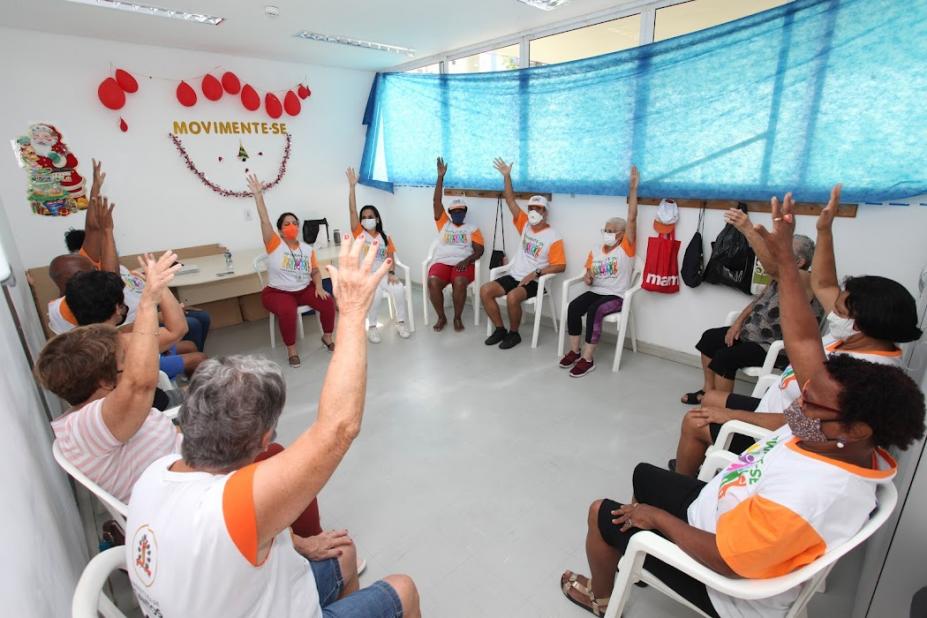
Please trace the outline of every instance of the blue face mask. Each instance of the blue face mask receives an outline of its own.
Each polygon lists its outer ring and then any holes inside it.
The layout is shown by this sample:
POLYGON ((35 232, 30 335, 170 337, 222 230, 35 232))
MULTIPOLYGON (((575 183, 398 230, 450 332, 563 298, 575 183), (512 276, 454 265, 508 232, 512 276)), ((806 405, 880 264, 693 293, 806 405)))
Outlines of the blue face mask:
POLYGON ((455 225, 461 225, 465 221, 466 215, 466 210, 455 210, 450 213, 450 217, 452 221, 455 225))

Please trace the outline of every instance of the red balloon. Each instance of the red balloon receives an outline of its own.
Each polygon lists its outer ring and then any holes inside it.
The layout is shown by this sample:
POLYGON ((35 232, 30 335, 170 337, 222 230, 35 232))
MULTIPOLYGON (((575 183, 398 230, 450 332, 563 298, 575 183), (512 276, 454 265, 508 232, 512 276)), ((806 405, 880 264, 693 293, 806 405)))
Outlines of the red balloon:
POLYGON ((222 75, 221 82, 224 89, 228 94, 238 94, 241 89, 241 85, 237 76, 231 72, 226 72, 222 75))
POLYGON ((301 84, 298 87, 297 92, 298 96, 302 99, 308 98, 309 94, 309 89, 305 85, 301 84))
POLYGON ((218 101, 223 95, 223 88, 218 79, 210 74, 206 74, 203 78, 201 84, 201 89, 205 97, 212 101, 218 101))
POLYGON ((197 96, 195 91, 186 81, 181 81, 176 90, 176 97, 181 104, 187 107, 193 107, 197 102, 197 96))
POLYGON ((241 100, 244 107, 250 111, 256 111, 260 106, 260 98, 254 88, 247 83, 241 90, 241 100))
POLYGON ((127 132, 128 128, 128 126, 126 122, 123 118, 120 118, 120 120, 119 127, 122 132, 127 132))
POLYGON ((301 104, 299 99, 295 93, 291 90, 285 96, 283 105, 287 114, 291 116, 297 116, 301 110, 301 104))
POLYGON ((122 69, 117 69, 115 72, 115 79, 122 90, 128 93, 133 93, 137 92, 139 86, 137 80, 128 72, 122 69))
POLYGON ((311 88, 310 90, 307 86, 306 91, 306 98, 310 97, 312 93, 311 88))
POLYGON ((106 107, 112 110, 117 110, 122 108, 126 102, 125 93, 114 78, 110 77, 103 80, 98 88, 98 96, 102 104, 106 107))
POLYGON ((276 119, 280 117, 283 111, 281 103, 278 97, 272 93, 267 93, 265 96, 265 109, 267 113, 271 118, 276 119))

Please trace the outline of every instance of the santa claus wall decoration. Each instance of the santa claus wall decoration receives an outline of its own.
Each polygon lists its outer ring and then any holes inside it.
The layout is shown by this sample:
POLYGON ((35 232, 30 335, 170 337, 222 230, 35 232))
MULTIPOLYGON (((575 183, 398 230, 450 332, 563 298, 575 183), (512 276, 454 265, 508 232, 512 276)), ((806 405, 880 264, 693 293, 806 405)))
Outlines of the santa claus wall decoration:
POLYGON ((66 216, 87 208, 88 202, 86 197, 84 180, 77 172, 78 160, 65 144, 60 133, 53 125, 41 123, 30 126, 27 134, 18 138, 17 142, 22 166, 29 172, 27 196, 34 214, 47 216, 66 216))

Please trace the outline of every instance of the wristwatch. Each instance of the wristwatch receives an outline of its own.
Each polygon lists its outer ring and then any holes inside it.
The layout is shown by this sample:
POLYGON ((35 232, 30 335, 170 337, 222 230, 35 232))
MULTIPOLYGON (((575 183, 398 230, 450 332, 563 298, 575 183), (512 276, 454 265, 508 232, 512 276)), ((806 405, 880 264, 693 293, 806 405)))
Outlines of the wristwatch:
POLYGON ((535 272, 536 275, 539 279, 543 274, 541 269, 540 269, 536 269, 535 272))

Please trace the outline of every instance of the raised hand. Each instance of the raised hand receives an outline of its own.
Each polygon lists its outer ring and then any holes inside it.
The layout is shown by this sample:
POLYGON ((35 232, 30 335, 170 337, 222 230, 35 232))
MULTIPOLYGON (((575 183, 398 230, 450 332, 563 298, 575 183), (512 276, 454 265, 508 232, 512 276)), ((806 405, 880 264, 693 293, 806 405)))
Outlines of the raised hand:
POLYGON ((333 292, 338 300, 339 310, 342 319, 353 317, 363 319, 369 309, 374 295, 380 282, 387 273, 393 262, 392 258, 387 258, 376 271, 371 272, 380 239, 376 240, 362 259, 361 253, 365 244, 363 240, 354 240, 350 234, 344 234, 340 250, 338 267, 330 265, 326 266, 332 280, 333 292))
POLYGON ((90 194, 91 199, 100 195, 106 175, 102 170, 102 163, 92 159, 92 168, 93 172, 91 189, 90 194))
POLYGON ((99 208, 99 224, 102 229, 112 231, 114 228, 113 211, 116 205, 115 202, 110 203, 106 197, 98 198, 99 208))
POLYGON ((750 220, 748 214, 737 208, 729 208, 724 214, 724 218, 726 222, 742 232, 750 226, 750 220))
POLYGON ((636 166, 632 164, 630 171, 629 178, 629 190, 637 190, 639 183, 639 174, 638 170, 636 166))
POLYGON ((87 210, 85 225, 85 232, 94 232, 101 229, 102 219, 100 211, 102 207, 99 196, 91 196, 87 210))
POLYGON ((150 302, 157 303, 163 293, 168 287, 177 272, 182 268, 182 264, 177 263, 177 254, 169 250, 156 259, 150 254, 137 258, 145 274, 145 285, 142 296, 147 298, 150 302))
POLYGON ((447 164, 444 162, 443 158, 439 157, 437 159, 437 171, 438 177, 443 178, 445 175, 448 168, 447 164))
POLYGON ((350 187, 354 188, 358 181, 356 172, 353 167, 349 167, 346 171, 346 176, 349 183, 350 187))
POLYGON ((254 196, 258 196, 263 194, 263 185, 256 175, 257 174, 252 173, 246 175, 248 186, 254 196))
POLYGON ((838 183, 832 189, 828 203, 821 212, 816 223, 816 227, 818 231, 823 231, 830 230, 839 205, 842 188, 842 184, 838 183))
POLYGON ((755 230, 765 242, 768 249, 776 261, 780 263, 786 263, 794 261, 793 241, 795 224, 793 211, 794 201, 791 193, 787 193, 781 206, 777 197, 773 196, 770 201, 772 217, 772 232, 768 231, 763 225, 756 225, 755 230))
POLYGON ((513 163, 506 163, 503 158, 498 157, 493 161, 494 168, 498 170, 503 176, 508 176, 510 175, 513 163))

